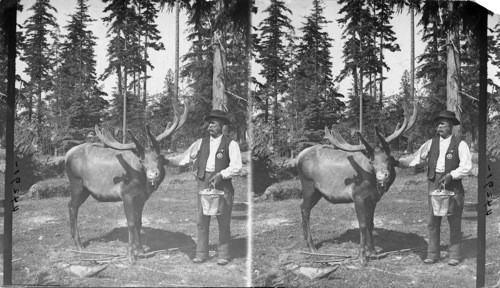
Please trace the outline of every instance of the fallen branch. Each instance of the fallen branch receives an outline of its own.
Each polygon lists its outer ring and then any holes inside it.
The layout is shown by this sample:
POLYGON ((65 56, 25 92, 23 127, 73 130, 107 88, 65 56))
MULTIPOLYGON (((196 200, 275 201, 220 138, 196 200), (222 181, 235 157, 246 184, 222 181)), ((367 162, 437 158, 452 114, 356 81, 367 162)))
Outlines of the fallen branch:
POLYGON ((301 254, 305 254, 309 255, 320 256, 339 257, 344 258, 354 258, 357 256, 347 255, 331 254, 327 254, 311 252, 300 251, 301 254))
POLYGON ((112 257, 104 258, 96 259, 98 258, 92 259, 80 259, 77 261, 89 261, 104 262, 108 262, 112 261, 116 259, 119 259, 126 258, 126 256, 120 256, 116 257, 112 257))
POLYGON ((307 261, 305 262, 312 263, 341 263, 353 261, 359 259, 357 258, 350 258, 346 259, 334 259, 316 260, 307 261))
POLYGON ((407 252, 417 250, 422 250, 428 247, 426 246, 419 246, 421 247, 408 248, 397 250, 380 253, 381 254, 370 255, 370 257, 379 259, 377 258, 385 257, 391 254, 398 253, 407 252))
POLYGON ((405 275, 400 274, 388 271, 387 271, 380 269, 372 267, 368 267, 371 269, 382 272, 390 274, 397 275, 403 277, 410 277, 411 279, 411 276, 405 275))
POLYGON ((120 254, 115 254, 100 252, 83 251, 73 250, 68 250, 66 251, 77 253, 85 254, 100 255, 112 256, 116 257, 123 256, 124 258, 124 255, 120 254))
MULTIPOLYGON (((179 250, 184 247, 178 247, 174 248, 164 249, 148 252, 149 253, 139 254, 138 257, 147 258, 151 256, 153 256, 159 253, 165 252, 169 252, 179 250)), ((187 246, 183 248, 191 247, 193 246, 187 246)))

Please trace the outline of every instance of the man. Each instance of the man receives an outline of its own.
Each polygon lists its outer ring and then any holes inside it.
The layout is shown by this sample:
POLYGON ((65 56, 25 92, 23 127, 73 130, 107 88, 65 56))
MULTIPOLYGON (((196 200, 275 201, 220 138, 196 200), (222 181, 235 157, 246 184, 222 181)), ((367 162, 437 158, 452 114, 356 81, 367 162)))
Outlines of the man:
MULTIPOLYGON (((197 172, 196 176, 198 183, 197 190, 200 191, 208 188, 211 183, 215 183, 215 189, 224 191, 224 197, 219 200, 224 202, 218 207, 222 207, 222 214, 216 216, 218 221, 219 230, 218 253, 218 259, 217 264, 222 265, 226 265, 229 260, 230 221, 234 197, 234 191, 231 180, 232 177, 238 174, 242 167, 241 154, 238 144, 222 133, 223 125, 229 125, 230 121, 225 112, 218 110, 212 110, 210 114, 203 119, 210 124, 208 127, 209 136, 199 139, 191 145, 184 157, 178 165, 184 166, 191 162, 195 162, 194 167, 197 172)), ((198 210, 197 220, 198 238, 196 251, 196 255, 192 262, 199 263, 205 262, 209 256, 209 232, 210 216, 204 216, 200 198, 198 194, 198 210)))
MULTIPOLYGON (((428 169, 427 173, 428 183, 428 192, 438 189, 444 184, 446 189, 454 192, 456 196, 450 197, 448 216, 447 216, 450 227, 449 265, 454 266, 458 265, 461 259, 461 221, 464 202, 464 190, 461 179, 470 173, 472 166, 470 151, 466 143, 462 141, 452 133, 453 126, 461 124, 453 112, 449 111, 443 111, 434 119, 438 126, 437 127, 438 136, 424 143, 420 149, 420 157, 416 157, 409 165, 414 166, 424 160, 428 160, 428 169)), ((428 196, 429 210, 429 218, 428 222, 429 238, 427 257, 424 261, 425 264, 432 264, 437 262, 439 258, 441 216, 434 216, 431 200, 431 196, 428 196)))

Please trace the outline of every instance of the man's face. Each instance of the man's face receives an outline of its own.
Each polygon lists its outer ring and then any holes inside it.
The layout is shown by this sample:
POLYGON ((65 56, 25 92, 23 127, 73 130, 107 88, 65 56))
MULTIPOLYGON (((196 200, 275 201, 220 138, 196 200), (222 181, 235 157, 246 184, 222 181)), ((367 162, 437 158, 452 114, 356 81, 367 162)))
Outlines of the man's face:
POLYGON ((222 134, 222 126, 223 126, 221 122, 217 120, 211 119, 213 120, 210 120, 208 128, 208 131, 212 137, 216 138, 222 134))
POLYGON ((439 119, 438 122, 437 131, 440 136, 444 138, 448 138, 452 133, 452 129, 453 125, 452 125, 451 121, 444 119, 439 119))

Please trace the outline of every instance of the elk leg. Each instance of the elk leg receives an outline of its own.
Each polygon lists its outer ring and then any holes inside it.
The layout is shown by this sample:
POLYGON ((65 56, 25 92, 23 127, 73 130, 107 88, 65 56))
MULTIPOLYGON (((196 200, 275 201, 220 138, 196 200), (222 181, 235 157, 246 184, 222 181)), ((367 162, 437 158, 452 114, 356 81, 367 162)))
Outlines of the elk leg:
POLYGON ((90 194, 88 190, 84 188, 81 180, 69 177, 71 196, 69 203, 68 201, 68 206, 70 222, 70 226, 71 236, 74 241, 76 246, 78 250, 82 250, 83 248, 79 234, 77 223, 78 212, 79 208, 86 200, 90 194))
POLYGON ((318 202, 321 198, 321 193, 314 188, 314 183, 310 182, 301 184, 303 185, 303 200, 301 205, 302 219, 303 234, 310 251, 315 253, 317 250, 313 242, 310 230, 310 214, 312 209, 318 202))
POLYGON ((363 267, 367 265, 367 259, 365 247, 367 242, 367 236, 368 232, 367 225, 367 214, 365 202, 364 198, 359 198, 359 197, 354 199, 355 209, 358 220, 359 225, 360 239, 360 248, 358 257, 363 267))
POLYGON ((137 254, 144 254, 145 252, 142 246, 141 232, 142 226, 142 216, 143 208, 145 203, 142 199, 138 201, 134 202, 135 206, 134 210, 135 226, 135 241, 134 246, 135 244, 135 250, 137 254))
POLYGON ((376 255, 377 253, 376 249, 374 248, 373 239, 374 217, 374 213, 376 205, 376 204, 377 203, 372 200, 365 199, 366 215, 366 220, 367 232, 366 236, 367 240, 367 246, 368 250, 370 253, 370 255, 376 255))
POLYGON ((129 239, 128 240, 127 257, 131 263, 135 261, 136 259, 136 255, 134 251, 134 244, 136 240, 136 236, 135 238, 136 232, 136 227, 134 211, 134 207, 133 198, 129 197, 124 197, 123 200, 124 209, 127 222, 128 232, 129 239))

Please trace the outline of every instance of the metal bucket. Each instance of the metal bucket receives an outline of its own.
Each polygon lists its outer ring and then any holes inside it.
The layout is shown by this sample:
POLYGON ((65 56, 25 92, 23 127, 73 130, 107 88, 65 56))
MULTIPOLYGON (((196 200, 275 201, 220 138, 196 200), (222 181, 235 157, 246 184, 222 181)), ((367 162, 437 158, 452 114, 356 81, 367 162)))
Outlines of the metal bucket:
POLYGON ((450 198, 454 196, 455 194, 454 192, 449 190, 445 190, 443 186, 439 189, 434 190, 429 193, 431 197, 431 202, 434 216, 446 216, 451 214, 449 210, 450 202, 450 198))
POLYGON ((219 211, 220 198, 223 197, 224 193, 223 191, 215 189, 212 185, 212 187, 199 191, 201 204, 202 206, 203 214, 209 216, 213 216, 222 214, 222 211, 219 211))

